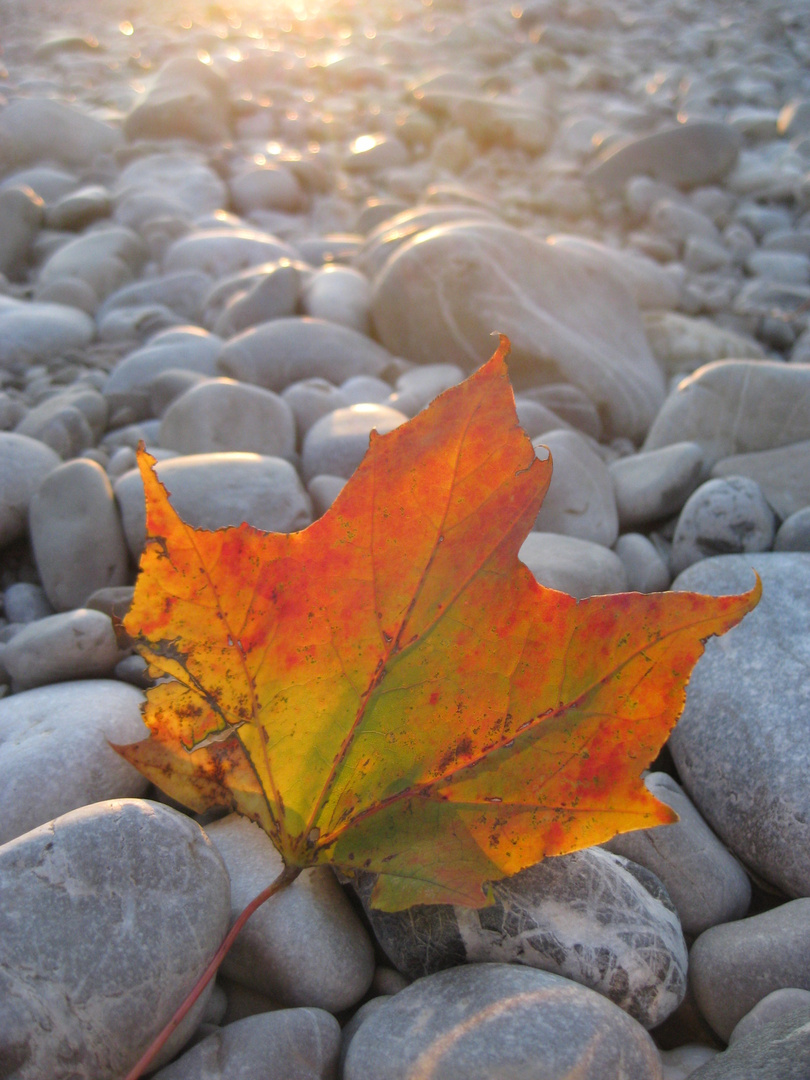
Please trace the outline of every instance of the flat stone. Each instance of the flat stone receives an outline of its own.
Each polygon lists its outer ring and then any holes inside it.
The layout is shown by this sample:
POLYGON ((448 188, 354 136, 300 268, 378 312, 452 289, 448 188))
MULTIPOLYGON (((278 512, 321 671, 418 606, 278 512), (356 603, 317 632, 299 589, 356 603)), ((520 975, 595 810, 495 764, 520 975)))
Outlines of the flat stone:
POLYGON ((691 188, 718 183, 734 168, 739 154, 740 138, 730 125, 717 121, 703 121, 686 123, 631 140, 618 146, 611 146, 586 173, 587 182, 608 192, 619 192, 628 180, 641 173, 680 188, 691 188))
POLYGON ((124 744, 145 738, 148 732, 141 717, 142 694, 133 687, 114 680, 96 679, 44 686, 18 693, 0 700, 0 773, 4 778, 0 790, 0 843, 4 843, 66 812, 106 799, 143 795, 149 786, 145 778, 110 747, 110 743, 124 744))
POLYGON ((674 311, 646 311, 642 315, 647 336, 652 352, 669 378, 679 374, 691 374, 704 365, 717 360, 730 359, 763 359, 765 355, 762 345, 754 339, 717 325, 707 319, 691 317, 674 311))
POLYGON ((368 450, 371 430, 375 430, 382 436, 408 421, 408 416, 388 406, 368 403, 336 410, 317 420, 308 431, 303 441, 301 460, 302 473, 306 482, 320 473, 347 478, 351 476, 368 450))
POLYGON ((86 312, 60 303, 9 301, 4 298, 0 311, 0 366, 21 374, 29 364, 51 361, 69 350, 82 350, 89 345, 95 335, 95 324, 86 312))
POLYGON ((780 518, 785 519, 799 511, 810 506, 810 440, 774 449, 735 455, 720 460, 712 468, 711 477, 744 476, 756 482, 766 500, 780 518))
POLYGON ((76 175, 56 167, 44 165, 36 165, 13 170, 0 180, 0 189, 23 186, 31 189, 46 203, 51 203, 68 194, 79 186, 79 181, 76 175))
POLYGON ((359 892, 376 938, 395 967, 409 977, 416 978, 459 963, 508 962, 554 972, 603 994, 646 1027, 653 1027, 676 1009, 686 991, 686 949, 678 918, 660 881, 649 871, 597 847, 562 856, 551 857, 491 886, 496 904, 477 910, 447 905, 419 905, 402 912, 386 913, 367 906, 373 877, 362 879, 359 892))
POLYGON ((166 274, 185 270, 198 270, 216 279, 249 267, 285 258, 294 260, 298 257, 294 249, 276 237, 258 230, 227 228, 211 228, 197 231, 182 237, 169 246, 163 260, 163 269, 166 274))
POLYGON ((275 319, 291 317, 296 314, 305 275, 300 266, 285 260, 276 263, 264 264, 257 270, 248 270, 222 280, 214 288, 206 299, 205 319, 215 332, 227 338, 255 326, 275 319), (219 302, 223 295, 227 297, 220 308, 219 302), (235 284, 240 286, 233 291, 235 284))
POLYGON ((706 472, 718 461, 735 454, 771 449, 810 439, 810 364, 789 364, 765 360, 720 360, 703 367, 681 382, 676 391, 667 398, 652 425, 643 446, 643 450, 653 450, 675 442, 694 441, 702 447, 706 472))
POLYGON ((61 611, 81 607, 89 595, 101 587, 125 585, 130 577, 129 556, 110 481, 100 465, 87 459, 77 459, 61 465, 49 473, 31 500, 29 524, 34 557, 45 592, 54 610, 61 611))
POLYGON ((55 614, 28 624, 8 642, 3 654, 3 664, 11 677, 12 688, 15 692, 66 680, 110 676, 121 655, 111 620, 104 613, 84 608, 77 608, 71 611, 55 614))
POLYGON ((120 132, 115 128, 87 114, 80 108, 46 98, 18 97, 5 106, 0 117, 0 157, 6 168, 45 162, 88 168, 96 157, 114 151, 121 141, 120 132))
POLYGON ((574 537, 532 531, 521 546, 518 555, 542 586, 568 593, 578 599, 593 595, 628 591, 628 577, 621 559, 612 551, 600 544, 574 537))
POLYGON ((227 379, 213 379, 193 386, 174 400, 163 413, 160 429, 160 445, 184 454, 210 453, 224 451, 242 451, 276 457, 288 457, 294 453, 296 431, 294 414, 287 402, 271 391, 227 379))
MULTIPOLYGON (((230 908, 228 875, 214 848, 193 820, 161 804, 120 798, 76 809, 0 847, 0 871, 4 881, 0 934, 0 1055, 20 1080, 66 1080, 70 1076, 91 1076, 96 1080, 116 1080, 127 1072, 165 1025, 211 959, 227 929, 230 908)), ((201 1019, 209 995, 205 992, 163 1051, 164 1063, 184 1045, 201 1019)))
MULTIPOLYGON (((304 871, 292 884, 262 905, 241 931, 220 969, 224 975, 273 999, 279 1007, 310 1006, 336 1013, 355 1005, 368 990, 374 972, 374 955, 371 941, 329 867, 320 867, 304 871)), ((267 835, 247 818, 234 814, 208 825, 205 830, 224 860, 231 880, 231 904, 233 918, 284 869, 282 860, 267 835)))
POLYGON ((728 1040, 736 1024, 759 1002, 774 990, 791 986, 810 991, 810 898, 802 898, 782 904, 759 915, 713 927, 701 934, 693 946, 690 955, 690 982, 701 1012, 713 1029, 724 1041, 728 1040))
POLYGON ((2 607, 8 621, 12 623, 28 623, 55 613, 54 612, 41 585, 21 581, 8 586, 2 593, 2 607))
POLYGON ((231 1023, 198 1042, 175 1061, 152 1075, 155 1080, 248 1080, 331 1080, 335 1076, 340 1044, 340 1027, 334 1016, 319 1008, 299 1008, 263 1013, 231 1023))
POLYGON ((805 1080, 810 1052, 810 1009, 806 1006, 799 1006, 766 1024, 737 1041, 724 1052, 715 1056, 711 1061, 689 1074, 690 1080, 736 1080, 743 1077, 754 1077, 758 1080, 805 1080))
POLYGON ((663 1080, 660 1060, 652 1040, 640 1025, 602 996, 557 975, 510 964, 477 964, 449 969, 419 980, 372 1012, 355 1033, 344 1063, 343 1080, 404 1080, 423 1075, 442 1080, 489 1080, 514 1076, 526 1080, 561 1080, 575 1075, 582 1080, 600 1080, 621 1073, 629 1080, 663 1080))
MULTIPOLYGON (((215 529, 247 522, 256 528, 271 532, 295 532, 311 524, 312 514, 310 501, 293 466, 283 459, 236 452, 174 457, 157 463, 157 474, 169 491, 171 503, 182 518, 195 528, 215 529)), ((142 481, 138 470, 133 470, 120 477, 113 487, 120 508, 125 535, 133 558, 138 560, 145 541, 145 509, 142 481)))
POLYGON ((278 318, 259 325, 229 340, 224 346, 219 365, 222 374, 244 382, 256 384, 279 393, 291 384, 306 379, 318 378, 325 379, 337 386, 354 374, 380 375, 392 361, 391 354, 373 340, 349 328, 323 320, 300 317, 278 318))
POLYGON ((198 327, 180 327, 158 334, 143 346, 130 352, 114 366, 103 385, 102 392, 113 407, 121 401, 127 401, 134 391, 136 395, 148 398, 148 385, 161 373, 174 369, 193 371, 213 378, 218 374, 217 362, 223 347, 222 339, 198 327))
POLYGON ((670 568, 675 576, 706 556, 768 551, 772 546, 776 530, 776 519, 758 484, 745 476, 733 475, 708 481, 700 486, 687 500, 678 519, 673 538, 670 559, 670 568))
POLYGON ((698 485, 703 468, 703 459, 700 446, 689 441, 669 445, 658 450, 636 454, 611 462, 607 468, 613 484, 619 524, 622 529, 630 529, 653 523, 680 511, 686 500, 698 485))
POLYGON ((437 355, 469 371, 478 367, 493 352, 492 330, 505 332, 511 340, 510 373, 517 393, 530 384, 565 381, 580 387, 600 411, 608 435, 642 439, 664 397, 663 375, 650 354, 633 294, 613 275, 595 270, 587 258, 502 225, 483 221, 441 225, 408 241, 393 254, 375 279, 371 314, 377 335, 390 351, 418 363, 434 362, 437 355))
POLYGON ((99 219, 109 217, 112 209, 112 197, 110 191, 102 185, 93 185, 84 186, 64 196, 46 207, 44 222, 49 229, 80 231, 99 219))
POLYGON ((543 433, 534 442, 536 449, 543 447, 550 451, 553 461, 553 471, 550 485, 532 528, 537 531, 567 535, 611 547, 618 537, 619 525, 613 486, 607 466, 581 435, 573 430, 557 429, 543 433))
POLYGON ((48 474, 62 462, 55 451, 38 440, 24 435, 4 431, 0 433, 0 548, 26 534, 28 527, 28 517, 30 502, 40 484, 48 474))
POLYGON ((677 578, 672 588, 716 595, 738 593, 753 586, 753 569, 763 577, 763 596, 757 608, 723 638, 710 641, 689 682, 684 711, 668 742, 685 789, 713 830, 742 862, 791 896, 810 895, 810 800, 806 780, 809 768, 805 740, 797 736, 797 717, 807 716, 810 692, 806 675, 810 656, 810 555, 802 553, 766 553, 715 557, 695 564, 677 578))
POLYGON ((645 775, 645 784, 650 792, 677 812, 680 820, 673 824, 621 834, 608 841, 602 847, 647 868, 661 880, 676 909, 685 934, 696 935, 714 925, 742 918, 747 912, 751 896, 751 884, 744 869, 712 832, 678 783, 666 773, 656 772, 645 775))

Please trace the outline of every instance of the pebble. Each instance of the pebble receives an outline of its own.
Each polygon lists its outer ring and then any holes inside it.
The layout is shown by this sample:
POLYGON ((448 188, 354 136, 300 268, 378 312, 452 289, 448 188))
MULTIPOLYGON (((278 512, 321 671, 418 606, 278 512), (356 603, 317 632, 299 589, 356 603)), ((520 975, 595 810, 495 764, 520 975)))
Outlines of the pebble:
POLYGON ((611 547, 618 537, 619 525, 613 486, 608 468, 583 437, 575 431, 557 429, 544 433, 535 440, 535 445, 544 447, 550 452, 553 460, 553 471, 550 485, 533 527, 536 531, 567 535, 611 547))
POLYGON ((142 796, 149 786, 145 779, 109 746, 111 742, 125 743, 138 741, 147 734, 140 712, 142 696, 135 688, 110 679, 91 679, 43 686, 0 699, 0 768, 5 778, 0 795, 0 843, 4 843, 67 812, 104 799, 142 796))
POLYGON ((608 469, 614 490, 619 525, 623 530, 648 525, 679 512, 698 484, 703 470, 703 459, 700 446, 690 442, 674 443, 657 450, 630 455, 610 463, 608 469))
POLYGON ((772 546, 776 530, 776 517, 756 481, 744 476, 731 475, 707 481, 696 490, 685 503, 678 519, 673 538, 670 565, 673 575, 678 575, 689 566, 711 555, 769 551, 772 546))
POLYGON ((629 584, 627 574, 619 556, 604 546, 589 540, 553 533, 532 531, 520 547, 518 555, 541 585, 568 593, 576 598, 627 591, 629 584))
POLYGON ((281 392, 292 383, 306 379, 318 378, 325 379, 337 386, 353 375, 380 375, 394 359, 387 351, 371 339, 349 328, 320 319, 305 317, 290 317, 272 320, 237 335, 225 344, 219 365, 223 374, 238 380, 262 386, 275 392, 281 392))
POLYGON ((619 557, 626 572, 629 591, 646 593, 666 590, 670 584, 671 578, 667 563, 662 558, 654 544, 645 535, 638 533, 623 533, 613 546, 613 550, 619 557))
POLYGON ((368 449, 371 430, 375 430, 381 435, 388 433, 407 421, 408 417, 396 409, 380 404, 369 403, 349 406, 329 413, 318 420, 310 427, 303 440, 301 456, 302 475, 307 482, 320 473, 347 478, 354 472, 368 449))
POLYGON ((294 453, 296 432, 294 415, 288 403, 278 395, 257 386, 250 386, 225 378, 198 383, 174 399, 162 415, 159 438, 160 445, 186 455, 234 451, 241 451, 274 457, 289 457, 294 453))
POLYGON ((737 1022, 729 1037, 729 1046, 742 1038, 754 1034, 768 1024, 783 1017, 788 1013, 798 1009, 810 1010, 810 990, 797 987, 788 987, 775 990, 765 996, 737 1022))
POLYGON ((101 612, 79 607, 73 610, 62 612, 31 622, 17 632, 3 650, 3 665, 11 677, 12 690, 16 692, 66 680, 110 676, 121 654, 110 618, 101 612))
POLYGON ((437 354, 469 371, 479 366, 492 352, 490 336, 495 325, 511 339, 510 373, 517 391, 534 382, 566 380, 583 389, 602 413, 610 435, 642 437, 663 399, 663 378, 647 347, 635 298, 615 277, 597 273, 584 257, 498 224, 461 222, 435 228, 404 243, 374 280, 372 319, 379 338, 390 351, 418 363, 432 362, 437 354), (406 317, 409 310, 419 310, 419 320, 406 317))
POLYGON ((606 849, 645 867, 660 879, 677 911, 684 933, 694 937, 712 926, 742 918, 747 913, 751 898, 751 884, 743 867, 712 832, 684 791, 672 777, 661 771, 646 774, 645 784, 655 797, 678 812, 679 822, 649 830, 640 830, 619 835, 603 845, 606 849))
MULTIPOLYGON (((237 939, 220 969, 226 977, 266 995, 280 1007, 309 1006, 337 1013, 360 1002, 370 985, 374 970, 374 955, 371 941, 328 866, 305 870, 288 889, 269 900, 253 915, 237 939)), ((233 918, 284 869, 281 858, 265 833, 246 818, 234 814, 206 826, 206 832, 223 858, 230 877, 233 918)))
POLYGON ((793 897, 810 895, 810 847, 808 840, 809 811, 804 743, 796 738, 796 718, 806 712, 808 692, 806 675, 809 648, 810 556, 802 552, 718 556, 698 562, 676 578, 672 588, 716 595, 737 593, 752 586, 754 570, 763 578, 763 596, 757 608, 723 638, 710 641, 689 682, 685 708, 668 744, 687 792, 707 822, 733 853, 760 876, 793 897), (745 679, 739 676, 744 657, 745 679))
POLYGON ((804 406, 810 398, 810 365, 762 361, 728 359, 708 364, 683 381, 667 399, 651 426, 644 443, 644 450, 653 450, 676 442, 691 441, 699 444, 703 452, 704 466, 707 471, 718 461, 735 454, 771 449, 807 440, 810 436, 810 410, 804 406))
MULTIPOLYGON (((130 1068, 166 1023, 212 957, 227 928, 230 908, 228 874, 213 846, 193 821, 169 807, 136 799, 115 799, 74 809, 0 847, 4 902, 0 918, 0 970, 3 984, 0 1054, 21 1080, 65 1079, 78 1073, 102 1080, 115 1080, 130 1068)), ((208 997, 205 993, 164 1049, 164 1063, 184 1045, 199 1022, 208 997)))
POLYGON ((94 322, 85 311, 59 303, 33 302, 24 303, 0 296, 0 367, 20 374, 29 364, 54 360, 67 350, 80 350, 86 348, 92 340, 95 330, 94 322))
POLYGON ((129 556, 110 481, 101 466, 87 459, 78 458, 59 466, 50 472, 40 485, 30 504, 29 526, 34 557, 46 596, 56 612, 80 607, 96 589, 127 584, 130 576, 129 556))
POLYGON ((185 1052, 174 1062, 153 1074, 155 1080, 230 1080, 237 1077, 241 1080, 330 1080, 334 1077, 340 1046, 340 1027, 334 1016, 324 1010, 315 1008, 297 1008, 264 1013, 233 1022, 217 1030, 185 1052))
POLYGON ((808 1036, 808 1024, 810 1020, 810 1009, 804 1004, 787 1012, 782 1016, 763 1025, 737 1041, 724 1052, 718 1055, 689 1075, 694 1080, 735 1080, 739 1077, 756 1076, 760 1080, 804 1080, 807 1074, 807 1064, 810 1059, 810 1040, 808 1036))
POLYGON ((763 495, 778 517, 783 520, 805 508, 810 507, 810 441, 804 441, 777 448, 732 456, 720 460, 712 468, 712 477, 744 476, 757 483, 763 495))
POLYGON ((668 377, 691 374, 704 365, 716 360, 735 358, 763 359, 766 354, 762 344, 754 339, 715 324, 704 318, 696 318, 672 311, 651 311, 642 313, 645 330, 652 352, 663 368, 668 377))
POLYGON ((43 200, 29 187, 20 186, 0 189, 0 272, 11 280, 18 280, 25 277, 33 242, 43 220, 43 200))
POLYGON ((708 929, 696 940, 690 952, 690 981, 702 1013, 716 1033, 727 1043, 737 1023, 767 995, 778 989, 792 987, 809 990, 808 961, 810 957, 810 936, 808 932, 808 915, 810 911, 810 898, 800 898, 754 916, 708 929))
POLYGON ((810 507, 795 512, 782 522, 776 534, 773 547, 775 551, 803 551, 810 552, 810 507))
POLYGON ((31 437, 49 446, 65 459, 74 457, 94 446, 106 427, 108 416, 108 403, 98 391, 89 386, 77 385, 48 397, 30 410, 15 428, 16 433, 31 437))
POLYGON ((374 879, 361 881, 359 891, 376 938, 396 968, 412 979, 461 963, 513 962, 554 972, 603 994, 648 1029, 663 1021, 680 1003, 686 990, 686 950, 680 924, 664 887, 652 873, 629 861, 598 848, 593 848, 549 859, 492 885, 495 904, 479 911, 446 905, 419 905, 403 912, 385 913, 368 907, 367 900, 374 879))
MULTIPOLYGON (((293 532, 305 528, 312 521, 311 504, 294 467, 284 459, 245 453, 224 452, 174 457, 157 464, 157 474, 169 490, 171 503, 184 521, 197 528, 215 529, 248 521, 256 528, 276 532, 293 532)), ((127 543, 134 559, 138 560, 145 541, 145 512, 142 481, 138 470, 133 470, 120 477, 113 487, 120 510, 127 543)))
POLYGON ((628 1080, 662 1080, 660 1057, 649 1035, 637 1022, 602 996, 558 975, 507 964, 478 964, 450 969, 422 978, 374 1010, 354 1033, 344 1064, 343 1080, 401 1080, 422 1074, 449 1080, 489 1080, 493 1077, 519 1076, 524 1080, 561 1080, 575 1074, 585 1080, 600 1080, 621 1070, 628 1080))
POLYGON ((27 533, 30 502, 40 484, 51 471, 62 463, 56 452, 37 439, 11 432, 0 431, 0 544, 4 547, 27 533))

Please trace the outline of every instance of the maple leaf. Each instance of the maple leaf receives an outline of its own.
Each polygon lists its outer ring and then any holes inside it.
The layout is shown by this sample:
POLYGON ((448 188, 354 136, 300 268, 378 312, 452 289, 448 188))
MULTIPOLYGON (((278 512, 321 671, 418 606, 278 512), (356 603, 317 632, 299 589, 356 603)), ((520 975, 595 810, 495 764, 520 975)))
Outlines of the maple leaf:
POLYGON ((681 713, 688 678, 708 636, 724 633, 759 601, 760 584, 744 595, 718 598, 686 593, 608 595, 579 600, 539 585, 517 555, 551 481, 551 460, 540 460, 518 422, 505 362, 509 343, 504 337, 492 360, 405 425, 382 437, 372 432, 369 451, 327 514, 299 534, 266 534, 247 525, 211 531, 191 528, 173 509, 146 453, 139 454, 147 507, 147 543, 125 628, 160 681, 148 691, 143 713, 151 737, 118 750, 163 791, 198 812, 216 805, 235 809, 263 826, 290 869, 328 863, 346 873, 376 871, 375 906, 392 911, 420 902, 484 906, 491 901, 485 885, 543 859, 604 841, 617 833, 677 821, 675 812, 649 794, 641 778, 681 713))

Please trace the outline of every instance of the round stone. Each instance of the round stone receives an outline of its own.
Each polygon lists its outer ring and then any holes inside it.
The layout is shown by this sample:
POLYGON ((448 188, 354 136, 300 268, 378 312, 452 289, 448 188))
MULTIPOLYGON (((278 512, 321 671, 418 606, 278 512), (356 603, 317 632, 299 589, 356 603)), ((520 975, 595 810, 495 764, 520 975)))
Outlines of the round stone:
POLYGON ((679 517, 673 538, 670 565, 675 576, 692 564, 712 555, 767 551, 772 546, 776 529, 775 516, 756 481, 743 476, 728 476, 721 479, 711 480, 700 486, 687 500, 679 517))
POLYGON ((494 1077, 519 1077, 523 1080, 560 1080, 575 1075, 582 1080, 602 1080, 621 1071, 628 1080, 662 1080, 661 1062, 652 1040, 640 1025, 605 998, 560 976, 515 965, 478 964, 451 969, 420 979, 373 1011, 354 1034, 344 1065, 344 1080, 403 1080, 422 1075, 449 1080, 490 1080, 494 1077))
POLYGON ((0 548, 24 535, 27 531, 30 501, 41 483, 52 470, 61 464, 58 454, 39 440, 23 435, 2 431, 0 435, 0 548))
POLYGON ((622 562, 617 554, 600 544, 574 537, 534 531, 529 533, 518 552, 519 558, 530 570, 540 584, 561 591, 578 598, 627 591, 628 577, 622 562))
POLYGON ((306 481, 317 475, 324 474, 348 478, 357 467, 368 449, 370 434, 375 429, 379 435, 388 433, 407 421, 407 416, 388 406, 368 403, 350 406, 330 413, 318 420, 309 430, 304 439, 302 450, 302 473, 306 481))

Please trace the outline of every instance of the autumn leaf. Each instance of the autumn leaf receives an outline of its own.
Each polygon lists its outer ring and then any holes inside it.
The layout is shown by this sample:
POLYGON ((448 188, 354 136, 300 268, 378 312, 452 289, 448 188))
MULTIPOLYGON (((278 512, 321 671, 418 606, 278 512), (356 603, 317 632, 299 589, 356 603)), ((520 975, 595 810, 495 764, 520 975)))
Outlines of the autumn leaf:
POLYGON ((491 361, 412 420, 384 437, 372 432, 368 453, 327 514, 299 534, 266 534, 247 525, 211 531, 193 529, 176 515, 146 453, 138 455, 145 487, 148 538, 126 629, 160 681, 148 692, 143 714, 151 737, 118 750, 166 793, 198 812, 218 805, 235 809, 263 826, 290 869, 329 863, 347 874, 367 869, 379 874, 373 903, 389 911, 421 903, 488 904, 487 884, 551 856, 603 842, 617 833, 672 822, 676 815, 648 792, 641 778, 683 710, 686 682, 708 636, 724 633, 759 601, 759 582, 747 595, 716 598, 686 593, 608 595, 581 600, 541 587, 517 557, 551 480, 551 460, 539 460, 517 420, 505 362, 509 343, 504 339, 491 361))

